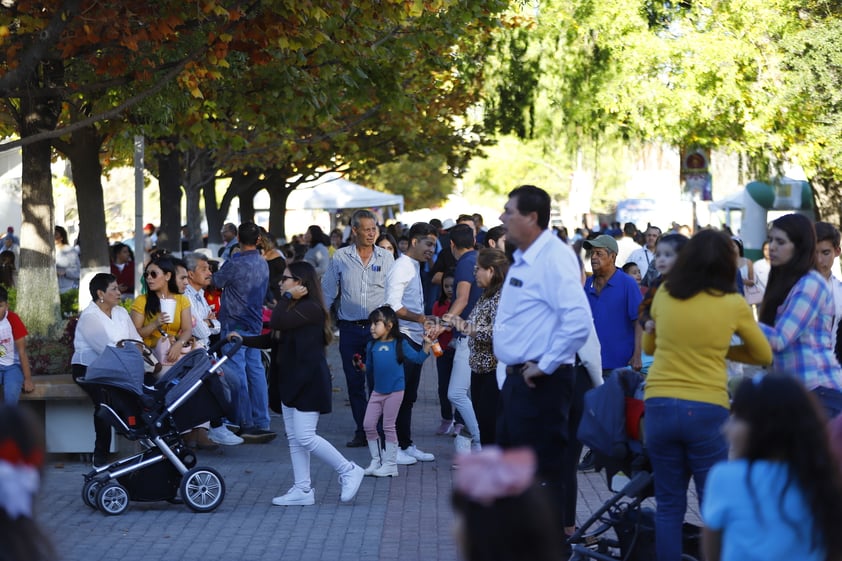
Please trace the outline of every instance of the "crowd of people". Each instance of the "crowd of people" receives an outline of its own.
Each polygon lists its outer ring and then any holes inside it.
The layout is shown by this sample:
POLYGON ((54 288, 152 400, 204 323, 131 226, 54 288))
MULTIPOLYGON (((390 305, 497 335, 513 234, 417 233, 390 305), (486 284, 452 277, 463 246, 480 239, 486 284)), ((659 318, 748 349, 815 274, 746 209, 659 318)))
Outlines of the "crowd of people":
MULTIPOLYGON (((568 235, 550 226, 550 195, 538 187, 524 184, 510 192, 497 228, 485 229, 479 214, 384 228, 367 209, 352 213, 347 239, 339 229, 327 234, 315 224, 295 244, 278 246, 270 234, 253 223, 223 225, 219 264, 202 251, 176 256, 151 250, 130 315, 119 304, 134 293, 131 249, 120 243, 112 248, 112 273, 96 275, 90 283, 91 303, 82 313, 76 330, 73 376, 79 379, 105 347, 126 339, 143 341, 165 366, 177 362, 186 348, 239 334, 245 342, 223 369, 237 414, 194 428, 188 443, 198 449, 274 440, 269 411, 282 415, 293 469, 293 485, 271 501, 277 506, 309 506, 317 502, 310 478, 310 457, 315 456, 335 469, 341 485, 340 501, 351 501, 367 476, 396 477, 400 467, 436 460, 412 439, 419 431, 454 436, 454 506, 461 520, 460 542, 469 560, 562 558, 576 525, 576 473, 581 447, 576 435, 585 393, 617 369, 630 368, 645 375, 645 448, 655 478, 657 561, 679 561, 690 478, 694 481, 705 526, 705 559, 742 559, 762 548, 763 558, 838 559, 842 542, 832 528, 842 517, 842 484, 828 429, 842 418, 842 371, 838 327, 842 313, 842 286, 832 267, 842 250, 837 228, 793 213, 772 221, 761 260, 751 262, 740 239, 725 230, 661 231, 656 225, 568 235), (346 447, 369 447, 370 465, 361 468, 316 432, 320 415, 331 413, 332 389, 325 349, 337 335, 351 413, 346 447), (441 421, 433 428, 413 426, 412 418, 424 362, 436 368, 441 421), (479 535, 504 522, 519 531, 532 548, 509 554, 510 546, 479 535), (776 540, 761 541, 745 528, 761 528, 776 540), (751 365, 734 381, 731 363, 751 365), (269 349, 268 377, 261 349, 269 349)), ((0 356, 0 372, 9 403, 32 384, 25 358, 25 329, 0 288, 0 336, 7 352, 0 356)), ((62 229, 56 228, 59 286, 78 286, 78 260, 62 229)), ((95 416, 94 465, 107 462, 110 433, 95 416)))

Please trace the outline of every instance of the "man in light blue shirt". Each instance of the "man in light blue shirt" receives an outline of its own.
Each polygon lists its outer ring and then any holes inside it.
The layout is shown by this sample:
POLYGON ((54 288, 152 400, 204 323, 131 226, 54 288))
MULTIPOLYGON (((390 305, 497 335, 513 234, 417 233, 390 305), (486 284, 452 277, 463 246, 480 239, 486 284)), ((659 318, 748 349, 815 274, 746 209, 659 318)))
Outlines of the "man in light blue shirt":
POLYGON ((367 210, 358 210, 352 215, 351 226, 354 237, 354 244, 336 250, 322 278, 322 287, 326 306, 328 310, 336 301, 339 332, 339 349, 345 375, 351 409, 355 424, 354 437, 345 444, 349 447, 363 447, 368 445, 363 428, 363 421, 367 403, 365 373, 354 367, 353 360, 354 355, 365 356, 367 343, 371 338, 368 317, 371 312, 385 302, 385 287, 387 274, 394 265, 394 258, 391 253, 375 245, 379 231, 374 214, 367 210))

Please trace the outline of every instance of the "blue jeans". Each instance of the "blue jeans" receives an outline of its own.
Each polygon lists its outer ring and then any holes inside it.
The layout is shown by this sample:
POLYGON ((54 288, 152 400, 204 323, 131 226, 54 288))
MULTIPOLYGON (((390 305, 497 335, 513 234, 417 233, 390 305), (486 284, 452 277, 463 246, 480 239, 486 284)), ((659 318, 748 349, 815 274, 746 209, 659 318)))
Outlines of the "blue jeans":
POLYGON ((679 561, 682 553, 682 528, 687 506, 687 494, 690 477, 693 477, 700 505, 703 500, 703 494, 707 474, 714 464, 727 459, 728 448, 720 429, 730 415, 726 408, 714 404, 671 398, 650 398, 645 401, 645 442, 654 473, 656 503, 656 549, 658 561, 679 561))
MULTIPOLYGON (((232 398, 237 405, 237 423, 244 429, 258 428, 263 429, 268 429, 270 423, 268 405, 268 390, 265 371, 261 359, 260 349, 242 346, 223 366, 223 371, 228 378, 229 386, 234 394, 232 398)), ((229 344, 223 346, 223 352, 227 351, 229 344)))
POLYGON ((817 387, 810 391, 818 400, 827 415, 828 419, 832 419, 839 415, 842 411, 842 392, 831 388, 823 387, 817 387))
POLYGON ((4 403, 11 405, 17 404, 22 390, 24 379, 23 373, 19 364, 15 363, 7 366, 0 366, 0 382, 3 386, 4 403))
MULTIPOLYGON (((366 353, 366 345, 371 339, 370 328, 341 320, 338 323, 340 333, 339 340, 339 350, 345 375, 352 415, 355 423, 355 435, 364 439, 363 423, 367 404, 366 385, 366 372, 358 371, 353 365, 353 354, 360 354, 364 362, 366 353)), ((372 387, 373 381, 368 384, 372 387)))

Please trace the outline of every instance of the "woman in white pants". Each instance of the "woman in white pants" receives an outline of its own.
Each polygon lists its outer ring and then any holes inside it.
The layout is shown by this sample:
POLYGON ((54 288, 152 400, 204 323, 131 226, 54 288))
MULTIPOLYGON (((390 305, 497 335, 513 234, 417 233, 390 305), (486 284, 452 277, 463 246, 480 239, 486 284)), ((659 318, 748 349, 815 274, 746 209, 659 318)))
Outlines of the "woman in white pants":
POLYGON ((363 469, 347 459, 331 444, 315 432, 320 415, 331 412, 332 393, 329 370, 325 355, 325 348, 332 336, 328 311, 324 307, 319 279, 313 266, 305 262, 289 263, 284 272, 281 283, 282 301, 275 306, 270 322, 271 332, 264 335, 244 338, 244 343, 251 346, 272 347, 269 388, 269 405, 273 410, 282 412, 289 445, 295 483, 284 495, 274 498, 272 504, 280 506, 305 506, 314 504, 315 496, 310 477, 310 456, 315 456, 330 465, 339 475, 342 502, 350 501, 356 495, 364 475, 363 469))

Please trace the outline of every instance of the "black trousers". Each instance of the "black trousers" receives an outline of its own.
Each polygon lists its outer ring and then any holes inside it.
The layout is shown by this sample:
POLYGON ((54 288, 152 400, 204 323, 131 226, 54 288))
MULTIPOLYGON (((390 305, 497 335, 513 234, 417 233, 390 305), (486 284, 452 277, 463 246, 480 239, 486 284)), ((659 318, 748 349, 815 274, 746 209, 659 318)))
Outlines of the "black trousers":
POLYGON ((487 372, 471 372, 471 400, 478 422, 480 433, 480 439, 483 446, 497 443, 496 430, 499 398, 500 392, 498 388, 495 370, 487 372))
MULTIPOLYGON (((398 443, 401 449, 405 449, 412 445, 411 432, 411 420, 413 405, 417 399, 418 387, 419 387, 422 365, 414 363, 408 360, 404 360, 403 364, 405 380, 405 393, 396 420, 396 430, 398 439, 398 443)), ((406 340, 414 349, 418 350, 422 347, 407 337, 406 340)))
MULTIPOLYGON (((94 453, 94 458, 101 461, 108 456, 111 445, 111 427, 107 422, 100 419, 95 415, 99 407, 99 403, 105 401, 105 397, 101 395, 101 391, 95 387, 79 384, 82 389, 90 396, 95 406, 93 419, 95 434, 94 453)), ((71 367, 71 372, 74 382, 85 376, 87 367, 79 364, 73 364, 71 367)))
POLYGON ((583 366, 574 366, 575 378, 573 397, 571 403, 568 421, 568 432, 569 438, 562 470, 562 479, 565 490, 565 501, 563 513, 565 526, 575 526, 576 518, 576 510, 578 491, 578 465, 583 445, 576 436, 584 409, 584 394, 593 387, 587 369, 583 366))
POLYGON ((569 415, 574 389, 574 369, 572 365, 563 365, 550 375, 533 379, 536 388, 529 388, 516 367, 510 365, 500 395, 496 438, 499 445, 505 448, 518 447, 531 447, 535 453, 538 461, 537 481, 545 490, 555 511, 557 527, 562 531, 564 526, 565 486, 562 479, 569 440, 569 415))

